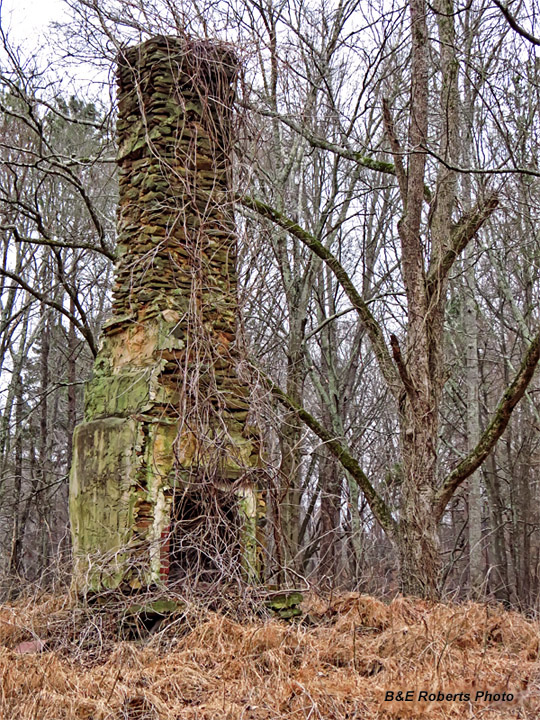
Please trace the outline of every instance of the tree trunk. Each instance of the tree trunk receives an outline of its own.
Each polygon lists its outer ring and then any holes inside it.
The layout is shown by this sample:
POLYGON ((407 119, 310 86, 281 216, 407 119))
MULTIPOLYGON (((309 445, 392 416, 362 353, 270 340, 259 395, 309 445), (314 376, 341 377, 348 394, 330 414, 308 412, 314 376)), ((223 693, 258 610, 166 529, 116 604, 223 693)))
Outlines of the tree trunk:
POLYGON ((49 400, 48 402, 49 385, 50 326, 47 307, 43 303, 41 307, 42 333, 40 363, 40 422, 39 445, 39 469, 38 494, 36 498, 37 514, 41 524, 40 550, 39 565, 37 569, 38 575, 46 569, 48 561, 49 545, 49 509, 48 494, 46 488, 48 481, 49 447, 48 418, 49 400))
POLYGON ((13 519, 12 542, 9 564, 9 573, 17 577, 20 571, 22 556, 22 543, 23 535, 21 531, 21 527, 20 516, 21 518, 23 447, 22 436, 23 420, 22 422, 23 399, 23 388, 21 375, 18 371, 16 378, 15 401, 15 421, 16 429, 15 452, 14 477, 13 512, 13 519))
POLYGON ((490 531, 491 545, 491 553, 493 557, 494 569, 490 576, 490 585, 494 584, 494 596, 505 605, 510 606, 510 590, 505 533, 505 524, 503 512, 503 506, 496 465, 496 451, 489 457, 485 476, 489 502, 491 533, 490 531))
MULTIPOLYGON (((68 397, 67 420, 67 439, 66 462, 68 473, 72 463, 73 439, 73 433, 76 423, 76 389, 75 385, 77 377, 76 356, 77 342, 76 331, 73 322, 70 322, 68 333, 68 364, 67 377, 68 387, 67 391, 68 397)), ((70 300, 70 313, 75 315, 75 305, 72 297, 70 300)))
POLYGON ((433 511, 436 462, 434 447, 436 440, 436 433, 433 427, 423 419, 423 428, 418 416, 415 430, 410 426, 405 430, 404 449, 404 475, 402 509, 396 540, 399 554, 401 589, 404 594, 430 599, 439 598, 441 573, 440 542, 438 532, 438 524, 433 511))
MULTIPOLYGON (((466 341, 466 373, 467 395, 467 449, 470 453, 479 441, 480 433, 479 384, 478 339, 477 309, 474 297, 475 279, 471 245, 466 250, 466 280, 464 304, 464 329, 466 341)), ((469 539, 469 581, 470 591, 473 597, 478 597, 481 593, 484 581, 484 567, 482 541, 482 521, 483 507, 481 487, 481 471, 477 470, 469 479, 468 505, 469 539)))
MULTIPOLYGON (((281 534, 283 541, 283 559, 286 565, 294 566, 298 551, 298 534, 300 526, 301 474, 301 445, 303 430, 303 425, 295 413, 285 413, 280 430, 280 440, 281 452, 280 475, 282 488, 280 509, 281 521, 281 534)), ((302 349, 303 329, 304 323, 294 323, 289 336, 287 373, 287 395, 297 403, 301 403, 303 399, 303 386, 305 374, 305 368, 304 355, 302 349)))
POLYGON ((336 580, 336 572, 340 557, 339 539, 338 535, 340 523, 341 487, 340 469, 336 458, 325 452, 320 464, 321 486, 320 531, 319 560, 319 578, 328 588, 333 588, 336 580))

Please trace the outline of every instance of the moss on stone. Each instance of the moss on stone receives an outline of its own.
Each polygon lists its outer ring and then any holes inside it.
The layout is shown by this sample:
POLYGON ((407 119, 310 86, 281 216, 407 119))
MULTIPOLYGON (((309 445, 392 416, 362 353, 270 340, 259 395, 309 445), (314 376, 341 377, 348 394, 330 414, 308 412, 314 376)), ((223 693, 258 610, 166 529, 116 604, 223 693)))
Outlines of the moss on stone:
MULTIPOLYGON (((133 589, 163 582, 162 568, 175 485, 196 474, 213 479, 215 484, 229 485, 259 463, 258 439, 244 431, 249 408, 249 394, 236 374, 237 283, 235 222, 230 207, 228 148, 233 147, 229 121, 234 93, 234 59, 223 46, 205 45, 204 59, 190 56, 183 39, 159 37, 120 51, 118 71, 119 91, 118 139, 119 191, 118 235, 119 251, 116 262, 112 317, 103 326, 103 340, 85 396, 85 423, 75 431, 71 497, 76 587, 96 590, 128 583, 133 589), (208 101, 201 101, 200 82, 208 83, 208 101)), ((251 573, 256 566, 256 500, 250 488, 238 497, 243 520, 244 571, 251 573)))
POLYGON ((246 579, 250 583, 260 583, 261 573, 259 550, 257 535, 257 513, 258 507, 256 490, 251 487, 247 488, 243 488, 238 491, 238 501, 239 509, 242 521, 241 544, 242 552, 242 565, 246 579))
POLYGON ((87 590, 118 586, 128 569, 129 563, 128 547, 133 535, 134 488, 138 469, 140 444, 142 438, 140 424, 133 419, 105 418, 82 424, 76 428, 74 436, 74 452, 70 481, 70 515, 73 538, 73 550, 75 566, 74 577, 78 589, 87 590))
POLYGON ((303 594, 297 591, 284 591, 266 599, 265 605, 275 615, 286 620, 301 616, 303 612, 300 607, 303 600, 303 594))
POLYGON ((96 375, 86 385, 85 421, 89 422, 96 419, 108 417, 126 417, 131 414, 144 412, 150 409, 149 376, 148 372, 140 373, 123 373, 111 376, 96 375))

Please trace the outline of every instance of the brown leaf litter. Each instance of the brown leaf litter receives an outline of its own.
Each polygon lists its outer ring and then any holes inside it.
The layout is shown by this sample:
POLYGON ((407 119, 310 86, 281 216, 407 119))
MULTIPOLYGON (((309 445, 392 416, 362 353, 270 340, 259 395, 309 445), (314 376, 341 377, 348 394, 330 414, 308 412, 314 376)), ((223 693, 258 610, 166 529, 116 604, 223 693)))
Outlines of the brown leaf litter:
POLYGON ((348 594, 327 603, 313 597, 306 602, 307 622, 292 624, 265 618, 234 618, 223 613, 191 608, 144 639, 135 641, 117 640, 117 616, 107 611, 80 607, 68 596, 57 596, 0 606, 0 720, 274 720, 278 718, 323 720, 496 718, 500 720, 540 718, 539 624, 517 613, 482 604, 448 605, 398 598, 387 604, 366 595, 348 594), (412 700, 385 700, 387 692, 412 692, 412 700), (474 700, 480 691, 495 695, 494 700, 474 700), (504 692, 513 694, 512 702, 496 700, 504 692), (418 692, 426 693, 419 702, 418 692))

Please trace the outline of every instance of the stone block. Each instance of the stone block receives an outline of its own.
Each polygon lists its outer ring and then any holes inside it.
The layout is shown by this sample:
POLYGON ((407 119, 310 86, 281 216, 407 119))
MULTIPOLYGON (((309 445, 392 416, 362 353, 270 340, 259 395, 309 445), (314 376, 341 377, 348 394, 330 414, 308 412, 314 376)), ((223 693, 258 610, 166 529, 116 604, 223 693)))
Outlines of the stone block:
POLYGON ((118 587, 129 573, 130 556, 129 547, 134 534, 134 510, 137 497, 137 481, 140 462, 138 453, 143 439, 141 424, 132 419, 118 418, 104 418, 81 424, 75 430, 73 444, 73 458, 70 480, 70 516, 73 540, 74 577, 78 591, 88 591, 118 587))

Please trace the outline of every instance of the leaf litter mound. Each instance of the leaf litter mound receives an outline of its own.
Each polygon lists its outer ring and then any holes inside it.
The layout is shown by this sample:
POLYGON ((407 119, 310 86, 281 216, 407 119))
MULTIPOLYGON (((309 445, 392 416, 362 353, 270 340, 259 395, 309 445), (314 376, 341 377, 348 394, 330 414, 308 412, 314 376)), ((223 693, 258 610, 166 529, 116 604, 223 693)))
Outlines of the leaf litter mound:
POLYGON ((122 613, 118 606, 80 607, 69 595, 43 597, 0 606, 0 720, 272 720, 276 718, 333 720, 391 718, 540 718, 540 672, 539 649, 540 624, 517 613, 482 604, 446 605, 398 597, 387 604, 367 595, 347 594, 328 601, 313 597, 304 602, 305 619, 292 623, 230 611, 215 612, 192 604, 137 639, 119 639, 122 613), (471 694, 471 701, 417 701, 418 691, 471 694), (477 691, 514 694, 513 702, 473 701, 477 691), (412 702, 385 701, 386 691, 415 691, 412 702))

